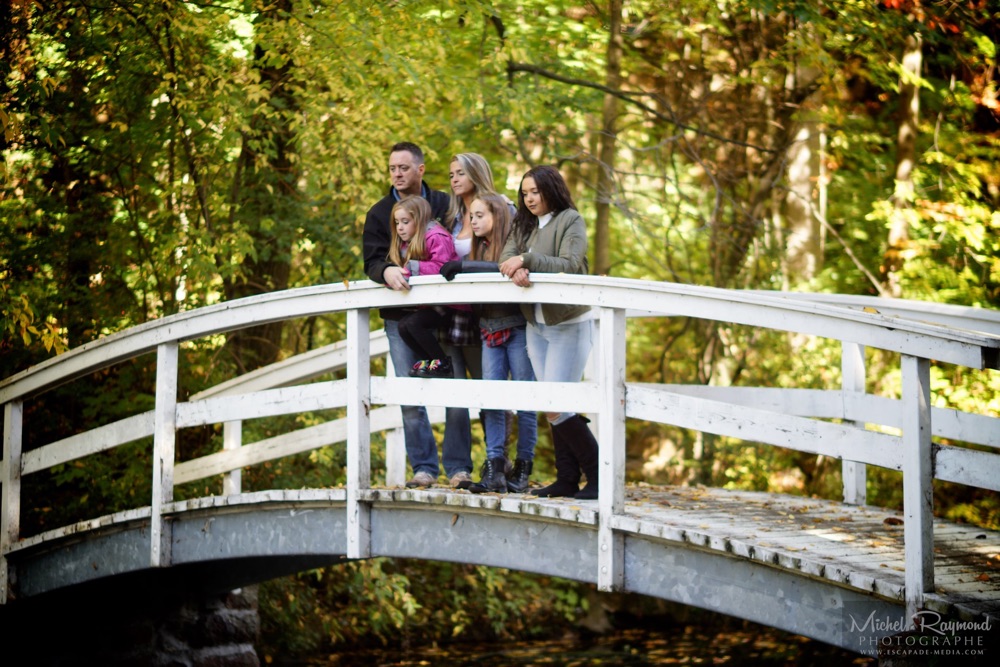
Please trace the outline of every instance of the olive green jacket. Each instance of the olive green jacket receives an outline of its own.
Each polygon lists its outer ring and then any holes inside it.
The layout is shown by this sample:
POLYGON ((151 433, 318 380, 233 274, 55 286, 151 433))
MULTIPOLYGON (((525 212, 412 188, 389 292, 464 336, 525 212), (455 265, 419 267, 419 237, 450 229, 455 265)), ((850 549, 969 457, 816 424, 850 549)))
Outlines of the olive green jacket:
MULTIPOLYGON (((500 257, 500 263, 517 255, 523 256, 524 267, 531 273, 561 273, 588 274, 586 225, 581 215, 574 209, 566 209, 556 214, 543 229, 535 228, 525 239, 516 233, 510 235, 500 257)), ((555 325, 576 318, 589 310, 589 306, 566 304, 542 304, 542 311, 546 324, 555 325)), ((521 304, 521 310, 529 323, 536 324, 534 304, 521 304)))

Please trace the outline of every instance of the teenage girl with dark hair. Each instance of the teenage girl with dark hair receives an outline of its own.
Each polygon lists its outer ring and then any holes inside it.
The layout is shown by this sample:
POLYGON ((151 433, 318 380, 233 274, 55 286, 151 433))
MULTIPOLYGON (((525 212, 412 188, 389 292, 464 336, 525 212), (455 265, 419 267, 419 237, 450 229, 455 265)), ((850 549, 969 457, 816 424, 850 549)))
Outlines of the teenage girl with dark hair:
MULTIPOLYGON (((544 165, 530 169, 522 178, 513 229, 500 256, 500 272, 519 286, 530 287, 530 272, 582 274, 588 273, 586 224, 576 209, 564 179, 555 167, 544 165)), ((589 306, 566 304, 522 304, 521 309, 527 321, 527 347, 536 378, 540 381, 565 382, 581 381, 593 341, 593 314, 589 306)), ((552 432, 557 476, 555 483, 531 492, 542 497, 575 497, 581 499, 596 499, 598 489, 598 445, 584 418, 576 413, 547 413, 552 432), (581 471, 586 477, 586 485, 580 490, 581 471)))

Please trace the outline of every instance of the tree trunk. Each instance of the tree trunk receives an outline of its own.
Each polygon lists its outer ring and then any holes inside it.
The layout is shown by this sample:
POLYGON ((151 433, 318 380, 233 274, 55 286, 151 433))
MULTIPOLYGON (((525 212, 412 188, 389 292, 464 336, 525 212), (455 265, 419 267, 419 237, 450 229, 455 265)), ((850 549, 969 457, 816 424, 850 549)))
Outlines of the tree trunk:
POLYGON ((782 210, 785 232, 785 288, 791 288, 816 276, 822 265, 821 227, 815 212, 815 199, 814 195, 818 162, 817 158, 819 145, 816 123, 803 121, 799 126, 795 139, 788 152, 788 193, 783 202, 782 210))
MULTIPOLYGON (((602 117, 602 128, 600 140, 594 247, 594 261, 593 272, 597 275, 608 275, 611 269, 610 248, 610 209, 615 197, 615 158, 617 147, 617 136, 616 123, 618 115, 618 98, 614 95, 606 93, 603 100, 602 117)), ((607 50, 606 85, 609 90, 618 90, 621 85, 621 65, 622 51, 621 30, 622 0, 609 0, 608 28, 609 32, 607 50)))
MULTIPOLYGON (((298 190, 299 162, 295 159, 296 135, 289 123, 299 106, 291 75, 294 65, 286 53, 275 56, 259 44, 254 53, 261 81, 268 83, 272 114, 259 114, 251 121, 252 132, 244 136, 237 198, 239 214, 252 233, 256 255, 245 262, 242 280, 228 283, 226 291, 229 300, 287 289, 291 271, 291 258, 301 202, 298 190), (268 148, 258 153, 260 145, 268 148)), ((278 322, 232 332, 229 341, 231 353, 242 371, 250 371, 278 360, 280 355, 284 323, 278 322)), ((287 22, 292 9, 290 0, 280 0, 259 16, 257 22, 258 26, 287 22)))
POLYGON ((922 65, 922 38, 915 34, 907 38, 903 58, 903 71, 901 76, 899 121, 894 192, 892 199, 893 209, 888 237, 888 245, 884 258, 883 267, 887 292, 890 296, 899 297, 903 294, 899 273, 905 261, 905 255, 909 240, 910 211, 914 192, 913 173, 916 162, 916 140, 919 116, 919 78, 922 65))

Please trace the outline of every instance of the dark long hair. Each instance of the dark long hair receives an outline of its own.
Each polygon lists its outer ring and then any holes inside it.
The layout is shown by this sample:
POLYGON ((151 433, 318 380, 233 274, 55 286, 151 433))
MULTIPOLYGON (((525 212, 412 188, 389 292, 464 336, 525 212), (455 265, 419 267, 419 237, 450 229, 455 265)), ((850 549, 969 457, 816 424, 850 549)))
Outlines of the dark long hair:
POLYGON ((577 210, 568 187, 561 174, 556 167, 549 165, 540 165, 530 169, 522 178, 518 191, 517 210, 513 222, 513 231, 518 244, 518 249, 522 251, 527 248, 522 247, 527 241, 528 236, 537 228, 538 218, 528 210, 524 203, 523 188, 523 183, 526 178, 532 178, 550 212, 555 214, 567 209, 577 210))

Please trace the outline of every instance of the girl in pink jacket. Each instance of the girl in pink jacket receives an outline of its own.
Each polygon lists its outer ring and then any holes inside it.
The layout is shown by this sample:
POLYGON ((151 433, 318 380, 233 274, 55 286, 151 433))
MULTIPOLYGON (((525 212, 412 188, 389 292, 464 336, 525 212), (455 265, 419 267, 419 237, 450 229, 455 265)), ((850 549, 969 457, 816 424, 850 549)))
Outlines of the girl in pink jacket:
MULTIPOLYGON (((440 274, 440 269, 444 263, 458 259, 452 235, 433 219, 430 204, 420 196, 409 196, 400 199, 391 211, 392 235, 388 259, 403 269, 407 276, 430 275, 440 274)), ((447 323, 446 309, 441 307, 419 307, 411 310, 399 320, 399 332, 404 341, 415 351, 420 359, 408 373, 412 377, 450 378, 454 376, 451 360, 438 342, 437 331, 447 323)))

